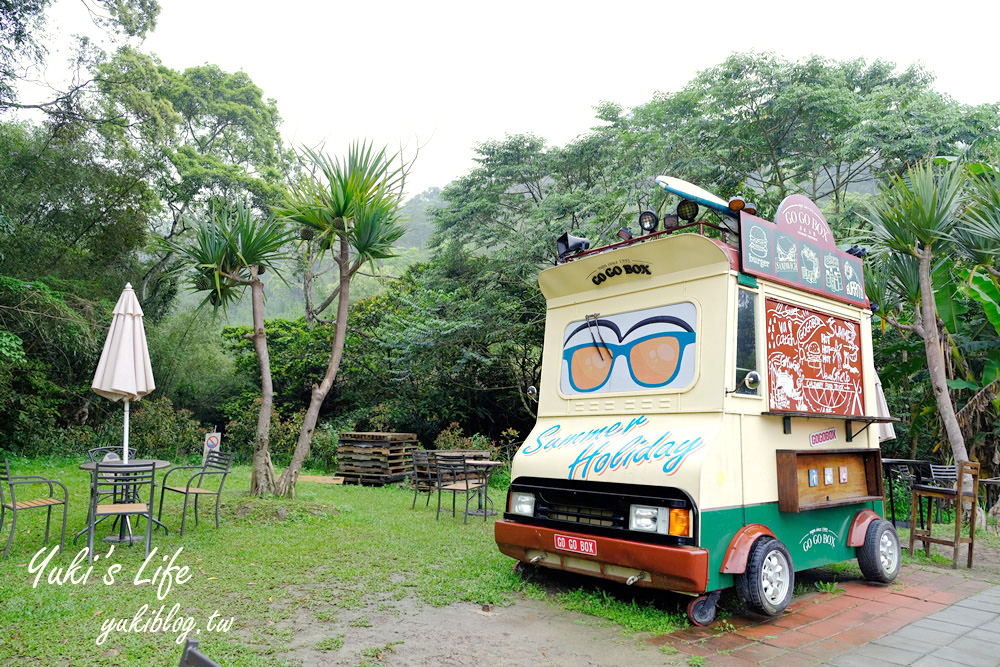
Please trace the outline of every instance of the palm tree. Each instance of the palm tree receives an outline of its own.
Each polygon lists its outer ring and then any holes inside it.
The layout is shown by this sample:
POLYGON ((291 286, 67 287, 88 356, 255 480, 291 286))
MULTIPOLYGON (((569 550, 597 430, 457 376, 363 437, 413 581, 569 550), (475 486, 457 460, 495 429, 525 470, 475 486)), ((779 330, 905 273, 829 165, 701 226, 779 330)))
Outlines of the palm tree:
POLYGON ((887 273, 888 292, 894 292, 900 301, 913 303, 913 322, 904 324, 886 313, 883 317, 896 327, 916 333, 923 341, 930 379, 937 406, 955 461, 968 461, 969 457, 962 432, 948 389, 939 336, 938 316, 931 274, 936 260, 957 249, 963 221, 966 175, 958 163, 943 169, 935 169, 931 163, 924 162, 908 169, 903 177, 896 177, 882 190, 878 203, 870 207, 868 221, 872 227, 872 237, 877 249, 890 255, 883 258, 883 268, 887 273))
POLYGON ((307 321, 312 322, 336 299, 337 304, 334 335, 328 365, 320 383, 312 387, 310 403, 304 418, 291 462, 276 483, 277 495, 293 496, 297 477, 308 454, 321 407, 336 378, 342 358, 346 336, 351 278, 367 263, 394 256, 393 247, 405 230, 398 216, 405 180, 410 164, 404 162, 399 153, 388 154, 386 148, 376 151, 368 142, 353 142, 344 160, 306 149, 302 159, 310 165, 310 174, 291 186, 276 212, 284 218, 301 225, 302 236, 318 246, 320 255, 330 252, 339 272, 338 284, 317 308, 312 308, 311 293, 306 295, 307 321))
POLYGON ((238 300, 250 286, 254 332, 246 336, 253 341, 260 368, 261 382, 261 398, 255 439, 250 493, 255 496, 274 493, 275 475, 269 452, 269 436, 273 397, 273 387, 264 320, 264 287, 260 277, 268 268, 277 276, 276 262, 286 257, 285 249, 292 236, 275 217, 257 216, 245 202, 238 202, 233 205, 212 209, 207 222, 198 226, 194 239, 188 244, 168 242, 169 248, 186 258, 193 270, 191 290, 207 292, 204 303, 223 309, 238 300))

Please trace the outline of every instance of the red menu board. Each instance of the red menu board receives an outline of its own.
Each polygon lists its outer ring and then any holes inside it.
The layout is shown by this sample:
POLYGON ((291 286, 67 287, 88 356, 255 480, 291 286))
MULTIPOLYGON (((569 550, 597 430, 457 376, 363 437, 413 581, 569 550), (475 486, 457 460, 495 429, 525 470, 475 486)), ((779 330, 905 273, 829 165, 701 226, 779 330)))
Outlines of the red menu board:
POLYGON ((863 380, 860 323, 770 299, 766 299, 766 336, 770 410, 777 412, 798 412, 855 416, 864 416, 863 380))

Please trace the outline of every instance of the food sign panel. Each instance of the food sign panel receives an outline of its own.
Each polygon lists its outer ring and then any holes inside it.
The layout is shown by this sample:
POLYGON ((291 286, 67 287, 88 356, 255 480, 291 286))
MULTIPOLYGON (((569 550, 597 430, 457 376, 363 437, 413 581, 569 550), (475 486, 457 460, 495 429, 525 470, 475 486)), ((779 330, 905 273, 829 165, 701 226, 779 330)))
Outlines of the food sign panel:
POLYGON ((864 416, 864 406, 860 324, 856 322, 767 298, 766 303, 766 322, 767 364, 769 383, 769 405, 771 411, 857 416, 864 416))
POLYGON ((742 212, 740 220, 742 270, 749 274, 769 279, 857 306, 868 305, 865 296, 861 261, 837 248, 832 234, 822 213, 812 201, 800 195, 792 195, 782 200, 773 223, 742 212))

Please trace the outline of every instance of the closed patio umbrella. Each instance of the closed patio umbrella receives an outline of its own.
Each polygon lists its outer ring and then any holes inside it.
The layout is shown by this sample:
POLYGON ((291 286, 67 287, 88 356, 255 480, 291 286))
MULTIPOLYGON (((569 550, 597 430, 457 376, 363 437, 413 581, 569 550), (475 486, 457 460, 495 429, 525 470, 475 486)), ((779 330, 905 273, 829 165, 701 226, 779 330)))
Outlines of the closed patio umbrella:
POLYGON ((127 283, 114 309, 112 322, 92 384, 92 389, 98 394, 113 401, 124 400, 123 461, 128 462, 129 432, 129 401, 137 400, 153 391, 155 387, 143 324, 143 312, 130 283, 127 283))
MULTIPOLYGON (((879 376, 876 374, 875 379, 877 416, 885 418, 891 417, 890 411, 885 396, 879 376)), ((892 423, 885 422, 876 424, 880 443, 889 440, 896 439, 895 431, 892 423)))

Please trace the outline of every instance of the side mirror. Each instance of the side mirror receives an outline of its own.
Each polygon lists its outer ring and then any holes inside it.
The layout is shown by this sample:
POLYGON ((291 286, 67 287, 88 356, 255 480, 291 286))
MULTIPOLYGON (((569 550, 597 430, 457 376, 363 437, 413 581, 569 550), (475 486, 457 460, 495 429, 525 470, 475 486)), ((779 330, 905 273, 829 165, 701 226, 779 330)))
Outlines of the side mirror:
POLYGON ((750 371, 744 378, 743 383, 747 388, 751 390, 755 390, 759 388, 760 384, 760 378, 759 374, 755 371, 750 371))
POLYGON ((532 385, 527 388, 527 394, 529 398, 536 402, 537 402, 538 391, 536 387, 532 385))

